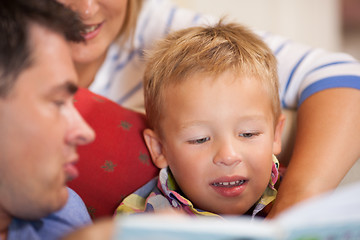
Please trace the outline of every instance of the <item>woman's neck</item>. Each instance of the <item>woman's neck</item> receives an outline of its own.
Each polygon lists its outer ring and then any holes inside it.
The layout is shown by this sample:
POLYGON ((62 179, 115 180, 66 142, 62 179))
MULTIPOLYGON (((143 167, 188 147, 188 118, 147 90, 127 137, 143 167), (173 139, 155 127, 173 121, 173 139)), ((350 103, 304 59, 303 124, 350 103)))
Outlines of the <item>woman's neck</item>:
POLYGON ((98 59, 89 63, 81 63, 75 62, 75 66, 79 81, 79 86, 84 88, 88 88, 92 83, 95 79, 95 77, 100 68, 105 60, 106 54, 105 54, 98 59))

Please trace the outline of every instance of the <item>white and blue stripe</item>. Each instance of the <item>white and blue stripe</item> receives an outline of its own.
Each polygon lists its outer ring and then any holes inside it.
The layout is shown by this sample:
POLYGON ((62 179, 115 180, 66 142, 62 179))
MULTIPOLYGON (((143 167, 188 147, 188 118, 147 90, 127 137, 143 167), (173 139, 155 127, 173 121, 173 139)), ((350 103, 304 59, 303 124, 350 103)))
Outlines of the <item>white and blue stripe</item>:
MULTIPOLYGON (((134 49, 129 48, 130 42, 125 47, 116 42, 109 48, 107 57, 90 88, 93 91, 111 99, 121 105, 139 111, 143 111, 143 92, 142 79, 145 66, 143 55, 143 51, 150 48, 155 41, 164 36, 170 31, 201 24, 214 24, 218 19, 180 8, 165 0, 145 0, 142 11, 139 18, 134 40, 134 49)), ((341 53, 333 53, 296 43, 284 38, 263 32, 257 32, 274 52, 278 62, 278 70, 280 85, 280 95, 282 106, 286 108, 296 109, 310 96, 315 93, 326 89, 342 87, 360 89, 360 64, 349 55, 341 53)))

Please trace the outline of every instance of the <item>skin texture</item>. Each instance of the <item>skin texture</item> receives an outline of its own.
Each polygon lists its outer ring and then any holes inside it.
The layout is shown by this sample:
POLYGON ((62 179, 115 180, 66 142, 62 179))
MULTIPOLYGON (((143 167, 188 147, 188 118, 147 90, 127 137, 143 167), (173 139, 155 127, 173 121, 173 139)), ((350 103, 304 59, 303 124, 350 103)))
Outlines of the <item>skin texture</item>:
POLYGON ((0 99, 0 166, 0 227, 1 233, 5 236, 8 225, 13 217, 28 219, 39 219, 63 207, 68 199, 67 181, 77 176, 77 171, 74 165, 78 160, 76 146, 89 143, 94 139, 94 132, 84 121, 73 105, 73 96, 77 83, 77 78, 67 43, 63 37, 33 23, 30 27, 30 39, 32 46, 34 63, 20 74, 8 96, 0 99))
POLYGON ((85 43, 71 43, 71 49, 72 55, 79 78, 79 85, 83 87, 88 87, 94 79, 96 73, 105 59, 106 53, 109 46, 115 39, 118 35, 124 23, 127 5, 128 0, 57 0, 67 6, 68 6, 79 14, 81 19, 85 25, 87 25, 90 32, 84 34, 86 41, 85 43), (91 29, 91 27, 95 27, 95 29, 91 29))
POLYGON ((283 119, 274 127, 274 118, 271 108, 270 98, 257 79, 250 77, 235 76, 229 72, 225 72, 215 79, 200 75, 195 75, 176 85, 171 85, 164 90, 164 103, 161 110, 163 116, 160 123, 161 135, 149 129, 144 132, 146 142, 156 166, 162 168, 169 166, 180 188, 193 204, 200 209, 220 214, 243 214, 248 211, 261 196, 269 183, 272 165, 272 155, 280 152, 281 146, 281 134, 283 119), (213 183, 238 181, 236 180, 246 180, 245 184, 235 187, 214 187, 213 183))
POLYGON ((297 135, 293 155, 285 177, 281 183, 277 198, 273 207, 268 217, 272 218, 297 202, 302 201, 319 193, 333 189, 337 186, 356 160, 360 158, 360 150, 359 146, 360 140, 360 110, 359 106, 360 98, 360 91, 354 89, 340 88, 326 90, 315 94, 307 99, 301 106, 298 111, 298 122, 297 135))

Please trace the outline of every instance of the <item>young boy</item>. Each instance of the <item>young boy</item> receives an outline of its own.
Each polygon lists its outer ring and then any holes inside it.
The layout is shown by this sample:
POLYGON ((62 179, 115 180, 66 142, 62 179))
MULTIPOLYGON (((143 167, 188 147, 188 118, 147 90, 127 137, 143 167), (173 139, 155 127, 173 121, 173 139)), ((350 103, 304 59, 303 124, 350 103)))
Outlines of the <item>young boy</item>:
POLYGON ((155 165, 161 169, 159 176, 125 199, 117 209, 117 213, 130 212, 157 211, 169 207, 175 208, 192 215, 224 215, 228 214, 266 215, 265 208, 276 198, 276 191, 274 187, 278 177, 278 163, 274 155, 281 152, 281 135, 285 119, 281 112, 278 93, 278 85, 276 61, 269 48, 257 37, 238 24, 225 24, 221 22, 217 25, 212 27, 195 27, 175 32, 159 43, 150 54, 144 79, 146 112, 150 128, 144 131, 144 138, 155 165))

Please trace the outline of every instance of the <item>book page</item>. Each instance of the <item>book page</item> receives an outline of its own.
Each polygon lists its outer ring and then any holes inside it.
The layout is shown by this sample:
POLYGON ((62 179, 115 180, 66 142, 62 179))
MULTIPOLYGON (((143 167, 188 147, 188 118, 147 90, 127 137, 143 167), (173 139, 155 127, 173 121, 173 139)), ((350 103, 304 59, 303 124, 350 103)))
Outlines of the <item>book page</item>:
POLYGON ((273 220, 267 220, 257 219, 253 220, 249 217, 242 216, 221 218, 205 217, 194 217, 178 214, 139 214, 118 217, 116 223, 117 225, 114 240, 138 240, 142 239, 153 240, 158 240, 162 239, 171 240, 189 239, 200 240, 284 240, 360 240, 360 183, 356 183, 309 200, 299 204, 288 210, 273 220))
POLYGON ((251 221, 250 217, 233 217, 224 219, 209 217, 192 217, 185 215, 143 214, 131 215, 127 217, 119 217, 117 223, 116 232, 114 240, 141 240, 145 239, 150 240, 158 240, 162 239, 169 240, 192 239, 197 240, 268 240, 281 239, 283 234, 281 230, 277 228, 270 223, 266 223, 263 221, 251 221))
POLYGON ((288 233, 285 239, 309 239, 313 240, 324 239, 338 240, 336 239, 356 240, 360 239, 360 182, 339 188, 334 191, 316 197, 297 205, 288 210, 272 221, 280 225, 288 233))

